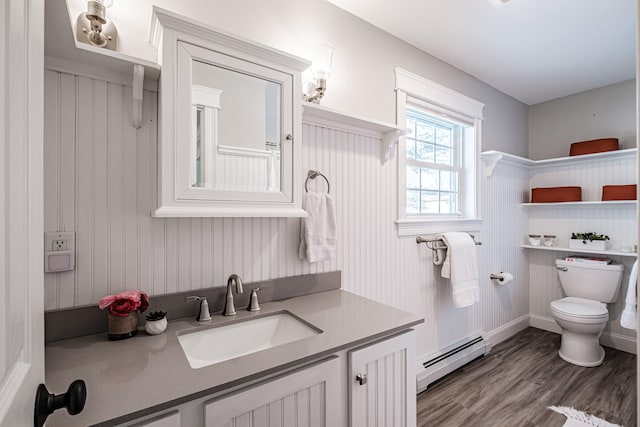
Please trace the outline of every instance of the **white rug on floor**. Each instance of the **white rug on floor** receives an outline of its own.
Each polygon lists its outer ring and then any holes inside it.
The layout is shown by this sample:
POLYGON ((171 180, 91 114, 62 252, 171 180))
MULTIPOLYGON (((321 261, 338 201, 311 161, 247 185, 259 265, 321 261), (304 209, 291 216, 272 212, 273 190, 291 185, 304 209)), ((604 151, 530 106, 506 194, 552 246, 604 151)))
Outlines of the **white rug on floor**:
POLYGON ((566 416, 567 420, 563 427, 623 427, 617 424, 613 424, 594 416, 570 407, 564 407, 550 406, 547 408, 566 416))

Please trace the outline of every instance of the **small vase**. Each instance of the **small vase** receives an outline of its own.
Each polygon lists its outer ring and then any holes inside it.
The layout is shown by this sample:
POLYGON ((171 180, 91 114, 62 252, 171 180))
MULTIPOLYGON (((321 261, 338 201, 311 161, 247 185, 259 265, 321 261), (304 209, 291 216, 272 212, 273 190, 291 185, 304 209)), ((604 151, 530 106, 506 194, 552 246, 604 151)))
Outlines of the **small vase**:
POLYGON ((137 334, 137 311, 132 311, 126 316, 115 316, 110 313, 108 315, 108 340, 120 340, 132 337, 137 334))
POLYGON ((166 329, 168 324, 166 316, 159 320, 150 320, 152 321, 147 320, 145 324, 145 329, 148 334, 153 335, 157 335, 163 333, 166 329))

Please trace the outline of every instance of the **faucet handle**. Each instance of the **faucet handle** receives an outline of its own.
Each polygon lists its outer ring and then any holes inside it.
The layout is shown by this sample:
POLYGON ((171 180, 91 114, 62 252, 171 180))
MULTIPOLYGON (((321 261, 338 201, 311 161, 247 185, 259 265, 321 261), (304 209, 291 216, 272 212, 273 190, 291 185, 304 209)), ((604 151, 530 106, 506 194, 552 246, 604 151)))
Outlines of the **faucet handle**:
POLYGON ((254 288, 251 290, 250 299, 249 306, 248 304, 247 310, 251 312, 255 312, 260 311, 260 305, 259 307, 257 292, 261 289, 259 286, 258 288, 254 288))
POLYGON ((203 322, 211 320, 211 317, 208 304, 207 297, 203 296, 187 296, 184 301, 200 301, 200 305, 199 312, 197 318, 197 322, 203 322))

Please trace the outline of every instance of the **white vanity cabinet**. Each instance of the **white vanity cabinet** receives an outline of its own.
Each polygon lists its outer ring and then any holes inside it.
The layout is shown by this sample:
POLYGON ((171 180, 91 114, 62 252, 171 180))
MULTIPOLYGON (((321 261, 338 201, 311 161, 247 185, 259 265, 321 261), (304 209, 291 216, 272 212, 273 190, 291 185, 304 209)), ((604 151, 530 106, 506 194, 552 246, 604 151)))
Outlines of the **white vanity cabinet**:
POLYGON ((340 409, 339 390, 340 384, 339 371, 339 357, 333 357, 332 359, 264 383, 252 387, 246 390, 204 404, 204 427, 232 427, 305 426, 328 427, 340 425, 339 417, 340 409))
POLYGON ((151 41, 158 51, 158 58, 161 69, 159 99, 160 106, 158 156, 158 208, 151 213, 157 217, 284 217, 307 216, 301 208, 302 157, 301 72, 310 65, 306 60, 230 34, 154 6, 151 31, 151 41))
POLYGON ((357 349, 349 352, 349 387, 350 409, 349 414, 351 427, 416 427, 416 386, 415 363, 415 331, 411 330, 389 339, 357 349))
POLYGON ((415 330, 408 330, 393 336, 357 347, 344 349, 317 361, 273 375, 267 379, 246 385, 238 385, 229 390, 198 398, 161 412, 121 424, 122 426, 169 427, 276 427, 416 427, 415 330))

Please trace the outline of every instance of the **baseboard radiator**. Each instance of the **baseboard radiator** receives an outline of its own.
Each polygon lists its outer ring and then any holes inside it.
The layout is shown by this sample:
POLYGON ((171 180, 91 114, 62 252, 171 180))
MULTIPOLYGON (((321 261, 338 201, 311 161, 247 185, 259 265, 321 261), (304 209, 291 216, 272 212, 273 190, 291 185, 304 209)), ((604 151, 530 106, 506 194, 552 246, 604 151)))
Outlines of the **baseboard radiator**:
POLYGON ((478 334, 469 337, 428 356, 420 361, 417 372, 417 392, 419 393, 427 389, 430 384, 477 358, 490 353, 491 345, 486 337, 482 334, 478 334))

